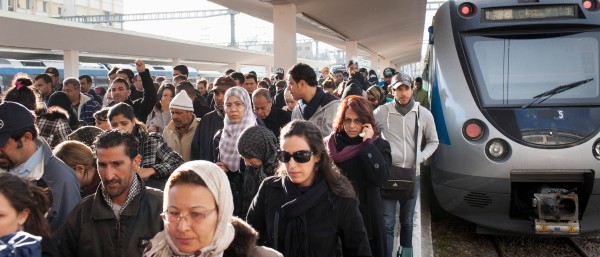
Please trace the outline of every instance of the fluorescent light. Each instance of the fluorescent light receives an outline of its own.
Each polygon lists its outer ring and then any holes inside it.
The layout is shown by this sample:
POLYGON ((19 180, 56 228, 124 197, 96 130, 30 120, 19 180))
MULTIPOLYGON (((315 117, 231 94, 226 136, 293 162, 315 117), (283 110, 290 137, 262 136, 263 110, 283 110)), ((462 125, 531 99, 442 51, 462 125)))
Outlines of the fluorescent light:
POLYGON ((347 41, 348 37, 345 36, 338 32, 319 22, 301 12, 299 12, 295 15, 302 20, 318 28, 323 30, 336 37, 342 40, 347 41))

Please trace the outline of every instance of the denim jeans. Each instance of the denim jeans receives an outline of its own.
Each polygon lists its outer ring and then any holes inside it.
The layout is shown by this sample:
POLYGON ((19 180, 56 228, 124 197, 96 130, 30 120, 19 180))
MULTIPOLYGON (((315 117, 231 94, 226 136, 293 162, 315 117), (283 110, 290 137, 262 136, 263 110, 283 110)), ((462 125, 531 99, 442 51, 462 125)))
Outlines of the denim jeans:
POLYGON ((413 218, 415 210, 416 201, 417 201, 420 189, 420 176, 417 175, 415 183, 416 196, 411 199, 401 201, 382 198, 383 211, 387 245, 386 254, 387 257, 393 257, 394 251, 394 234, 396 211, 396 205, 399 201, 400 205, 399 217, 400 223, 400 245, 403 247, 412 247, 413 225, 413 218))

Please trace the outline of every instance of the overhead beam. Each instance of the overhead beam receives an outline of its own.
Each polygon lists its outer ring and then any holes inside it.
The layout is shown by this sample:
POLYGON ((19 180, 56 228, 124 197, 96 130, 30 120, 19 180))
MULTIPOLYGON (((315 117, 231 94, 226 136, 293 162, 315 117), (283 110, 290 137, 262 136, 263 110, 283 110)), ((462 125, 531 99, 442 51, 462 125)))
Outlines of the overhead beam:
POLYGON ((215 10, 208 10, 186 11, 164 12, 147 13, 127 14, 116 14, 96 15, 64 16, 55 18, 59 19, 83 23, 99 24, 106 23, 120 23, 130 21, 164 20, 200 18, 206 18, 227 15, 235 15, 240 13, 230 9, 217 9, 215 10))

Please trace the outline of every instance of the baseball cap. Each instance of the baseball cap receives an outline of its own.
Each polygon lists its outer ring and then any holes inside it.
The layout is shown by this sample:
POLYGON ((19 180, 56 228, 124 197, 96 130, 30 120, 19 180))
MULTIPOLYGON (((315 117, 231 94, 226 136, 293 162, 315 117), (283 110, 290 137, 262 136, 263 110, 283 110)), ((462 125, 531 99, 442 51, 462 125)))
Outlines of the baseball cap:
POLYGON ((7 142, 11 134, 15 132, 29 127, 34 126, 34 116, 26 107, 19 103, 8 101, 4 101, 6 102, 0 103, 0 147, 3 147, 7 142))
POLYGON ((399 87, 403 85, 407 86, 410 88, 412 88, 412 78, 409 76, 402 73, 398 73, 393 77, 391 82, 392 86, 393 89, 397 89, 399 87))
POLYGON ((231 77, 227 76, 223 76, 223 77, 218 78, 213 87, 211 90, 211 92, 212 92, 218 89, 220 90, 227 91, 230 87, 234 87, 235 86, 235 82, 231 77))
POLYGON ((385 68, 383 72, 383 76, 386 78, 390 78, 391 77, 395 74, 395 70, 393 68, 387 67, 389 68, 385 68))
POLYGON ((44 73, 51 74, 55 77, 60 77, 59 74, 59 72, 57 68, 53 67, 47 67, 44 72, 44 73))
POLYGON ((277 74, 284 74, 285 72, 283 68, 277 68, 275 72, 277 74))

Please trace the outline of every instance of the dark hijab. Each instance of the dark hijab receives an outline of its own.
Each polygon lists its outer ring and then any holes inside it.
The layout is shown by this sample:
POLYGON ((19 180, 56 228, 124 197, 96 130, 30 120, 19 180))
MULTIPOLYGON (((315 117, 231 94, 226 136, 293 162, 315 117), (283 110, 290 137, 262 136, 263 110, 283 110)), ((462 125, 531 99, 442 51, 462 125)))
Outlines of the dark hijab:
POLYGON ((49 98, 48 103, 48 108, 55 106, 57 106, 61 108, 67 112, 69 116, 69 125, 72 130, 76 130, 78 127, 79 123, 78 116, 74 111, 71 104, 71 100, 69 98, 67 94, 61 91, 57 91, 52 94, 49 98))

